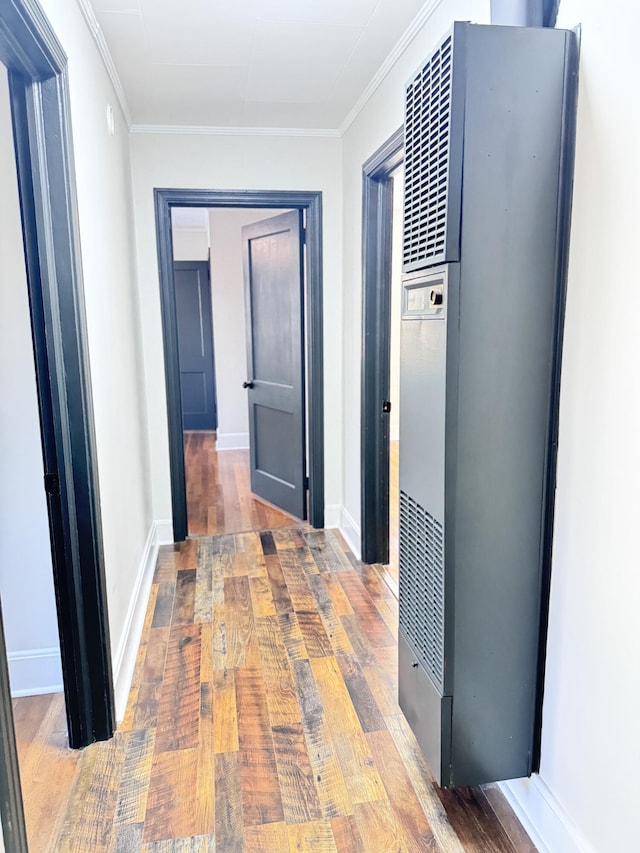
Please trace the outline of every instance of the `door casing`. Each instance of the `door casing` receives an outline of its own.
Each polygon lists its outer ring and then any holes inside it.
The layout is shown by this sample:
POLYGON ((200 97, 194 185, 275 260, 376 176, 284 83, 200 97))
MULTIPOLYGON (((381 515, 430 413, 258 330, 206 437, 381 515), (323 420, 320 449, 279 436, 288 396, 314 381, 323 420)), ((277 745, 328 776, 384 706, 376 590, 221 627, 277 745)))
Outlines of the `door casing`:
POLYGON ((182 424, 182 413, 178 354, 171 223, 171 207, 297 209, 306 211, 305 238, 305 330, 307 361, 307 417, 309 497, 309 520, 313 527, 324 527, 324 414, 323 391, 323 306, 322 283, 322 193, 310 191, 272 191, 177 189, 154 189, 162 319, 169 444, 173 528, 175 542, 183 541, 188 534, 186 487, 182 424))
POLYGON ((70 746, 79 747, 112 736, 115 718, 94 429, 77 212, 66 56, 36 0, 7 0, 0 5, 0 59, 8 69, 38 397, 59 631, 70 746))
MULTIPOLYGON (((48 511, 69 741, 74 749, 113 736, 115 718, 94 429, 87 342, 71 130, 67 58, 37 0, 5 0, 0 5, 0 60, 8 69, 11 106, 37 386, 48 511)), ((27 850, 4 641, 0 638, 0 734, 2 758, 0 765, 0 809, 6 850, 27 850)))
POLYGON ((389 415, 383 411, 383 402, 388 399, 390 383, 390 318, 392 259, 393 172, 404 162, 404 128, 400 127, 363 165, 363 269, 361 407, 361 557, 363 562, 387 564, 389 559, 389 415))

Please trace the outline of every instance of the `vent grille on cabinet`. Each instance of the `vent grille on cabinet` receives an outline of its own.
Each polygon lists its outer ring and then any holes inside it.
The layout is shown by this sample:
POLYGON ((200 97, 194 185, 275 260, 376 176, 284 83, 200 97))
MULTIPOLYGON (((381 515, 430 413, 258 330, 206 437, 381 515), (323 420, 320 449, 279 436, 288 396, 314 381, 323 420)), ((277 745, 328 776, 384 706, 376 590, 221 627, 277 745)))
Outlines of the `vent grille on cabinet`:
POLYGON ((405 272, 421 264, 445 259, 446 243, 451 111, 452 55, 452 37, 449 36, 407 88, 405 126, 405 193, 403 258, 405 272))
POLYGON ((438 688, 442 691, 444 678, 444 541, 442 525, 402 490, 400 496, 400 607, 399 622, 413 646, 420 660, 438 688))

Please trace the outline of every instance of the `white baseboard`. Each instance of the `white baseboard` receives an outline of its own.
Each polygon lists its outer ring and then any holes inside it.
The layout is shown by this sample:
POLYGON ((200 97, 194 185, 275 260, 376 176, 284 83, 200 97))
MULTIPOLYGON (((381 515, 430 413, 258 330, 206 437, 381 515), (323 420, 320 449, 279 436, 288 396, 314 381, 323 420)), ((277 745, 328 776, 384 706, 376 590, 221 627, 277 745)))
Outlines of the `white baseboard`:
POLYGON ((60 652, 58 647, 41 649, 23 650, 8 652, 7 656, 9 668, 11 692, 12 697, 19 697, 52 693, 62 691, 63 685, 60 652))
POLYGON ((324 524, 325 529, 337 528, 341 527, 342 507, 339 503, 334 505, 325 505, 324 524))
POLYGON ((249 449, 249 433, 220 433, 219 430, 216 434, 216 449, 219 451, 226 450, 249 449))
POLYGON ((340 531, 354 556, 359 560, 361 559, 361 531, 359 526, 343 505, 341 513, 340 531))
POLYGON ((115 694, 116 718, 119 723, 124 717, 135 666, 152 581, 157 558, 161 535, 166 536, 168 523, 171 528, 171 537, 169 541, 173 541, 172 523, 154 521, 151 525, 139 566, 121 638, 113 660, 115 694))
POLYGON ((361 554, 361 535, 359 525, 357 525, 353 518, 342 504, 325 505, 325 529, 338 528, 350 549, 356 558, 360 560, 361 554))
POLYGON ((539 775, 534 774, 530 779, 518 779, 500 783, 501 790, 540 853, 596 853, 593 847, 583 838, 558 800, 539 775))
POLYGON ((171 544, 174 542, 173 523, 171 520, 157 520, 154 522, 157 535, 157 544, 160 545, 171 544))

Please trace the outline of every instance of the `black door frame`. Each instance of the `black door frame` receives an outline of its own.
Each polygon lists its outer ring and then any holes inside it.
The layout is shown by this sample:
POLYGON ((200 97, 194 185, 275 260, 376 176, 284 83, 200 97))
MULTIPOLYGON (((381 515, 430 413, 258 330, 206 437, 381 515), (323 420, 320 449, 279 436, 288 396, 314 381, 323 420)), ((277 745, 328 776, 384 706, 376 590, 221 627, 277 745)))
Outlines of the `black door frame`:
POLYGON ((404 128, 400 127, 363 165, 363 256, 361 412, 361 557, 363 562, 387 564, 389 560, 389 414, 383 410, 383 403, 389 399, 390 379, 390 323, 392 256, 393 184, 392 174, 404 161, 404 128))
MULTIPOLYGON (((115 714, 92 404, 86 336, 70 114, 66 56, 36 0, 4 0, 0 5, 0 60, 8 70, 35 363, 56 602, 70 746, 76 748, 113 736, 115 714)), ((3 706, 11 698, 0 696, 3 706)))
POLYGON ((324 417, 323 394, 323 307, 322 284, 322 192, 300 191, 263 191, 184 189, 154 189, 158 252, 168 424, 173 527, 175 542, 183 541, 188 535, 186 492, 179 363, 178 359, 171 220, 171 207, 297 209, 306 211, 305 238, 305 329, 307 360, 307 391, 309 506, 309 519, 312 527, 324 527, 324 417))

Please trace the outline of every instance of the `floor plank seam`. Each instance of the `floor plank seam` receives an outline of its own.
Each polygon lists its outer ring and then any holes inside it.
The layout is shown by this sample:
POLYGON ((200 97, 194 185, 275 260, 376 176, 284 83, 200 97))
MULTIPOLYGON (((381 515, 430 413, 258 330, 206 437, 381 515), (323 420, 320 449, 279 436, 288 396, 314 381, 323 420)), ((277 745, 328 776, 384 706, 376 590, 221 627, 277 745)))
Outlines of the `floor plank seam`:
MULTIPOLYGON (((125 717, 113 740, 88 747, 78 759, 71 792, 56 824, 57 838, 32 849, 75 853, 206 853, 324 851, 371 853, 534 853, 535 849, 496 787, 447 792, 438 789, 397 702, 397 599, 382 567, 365 565, 356 560, 339 533, 292 524, 190 537, 184 544, 160 547, 125 717)), ((25 712, 24 725, 31 738, 51 739, 56 715, 52 707, 39 727, 25 712)), ((236 482, 246 482, 245 473, 235 470, 231 503, 237 500, 236 482)), ((226 520, 239 518, 232 505, 226 520)))

